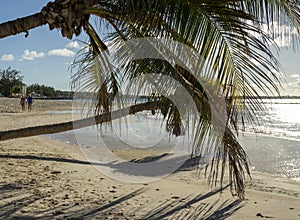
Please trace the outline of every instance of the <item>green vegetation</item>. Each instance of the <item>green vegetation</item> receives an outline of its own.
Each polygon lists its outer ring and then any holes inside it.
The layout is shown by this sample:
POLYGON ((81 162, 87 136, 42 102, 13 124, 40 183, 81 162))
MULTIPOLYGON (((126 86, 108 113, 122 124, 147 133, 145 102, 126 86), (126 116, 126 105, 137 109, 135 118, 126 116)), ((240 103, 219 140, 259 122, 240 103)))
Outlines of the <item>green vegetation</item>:
POLYGON ((42 85, 35 83, 36 84, 29 85, 27 88, 27 95, 31 94, 36 98, 41 98, 60 99, 72 99, 73 95, 73 92, 69 91, 65 91, 57 90, 53 87, 44 85, 42 85))
POLYGON ((53 87, 44 85, 40 85, 36 83, 36 84, 29 85, 27 88, 27 94, 32 94, 32 93, 36 94, 36 96, 52 98, 54 98, 58 97, 58 91, 56 91, 53 87))
POLYGON ((73 95, 73 92, 69 91, 65 91, 57 90, 53 87, 51 86, 41 85, 37 83, 30 85, 26 87, 26 94, 23 94, 25 91, 23 91, 23 86, 25 89, 26 85, 22 82, 24 77, 22 76, 20 71, 15 70, 10 67, 5 70, 0 70, 0 96, 10 97, 17 96, 22 95, 20 94, 27 95, 32 94, 37 98, 47 98, 54 99, 52 98, 63 99, 72 99, 73 95))
POLYGON ((10 67, 5 70, 1 70, 0 68, 0 93, 7 97, 11 97, 14 94, 18 94, 22 93, 22 83, 23 77, 20 72, 21 71, 14 70, 10 67))

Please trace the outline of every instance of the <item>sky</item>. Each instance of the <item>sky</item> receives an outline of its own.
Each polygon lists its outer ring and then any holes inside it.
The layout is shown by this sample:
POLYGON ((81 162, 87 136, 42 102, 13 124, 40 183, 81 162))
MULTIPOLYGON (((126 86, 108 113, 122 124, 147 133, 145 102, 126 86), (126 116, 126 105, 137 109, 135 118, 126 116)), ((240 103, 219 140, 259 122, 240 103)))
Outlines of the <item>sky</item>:
MULTIPOLYGON (((54 30, 50 31, 47 25, 33 29, 29 31, 29 35, 26 39, 25 33, 0 39, 0 69, 3 70, 10 67, 21 72, 24 77, 24 83, 28 85, 36 83, 42 84, 53 87, 60 90, 70 90, 71 72, 69 68, 74 59, 77 52, 82 45, 81 41, 86 41, 85 37, 74 38, 71 40, 62 37, 58 30, 54 30)), ((289 40, 279 42, 280 52, 278 57, 281 64, 285 82, 283 85, 282 95, 300 95, 300 47, 296 52, 288 48, 289 44, 289 40)), ((49 0, 1 0, 0 7, 0 23, 4 22, 36 13, 40 11, 42 7, 46 5, 49 0)))
MULTIPOLYGON (((74 38, 71 40, 62 37, 59 31, 55 30, 50 31, 47 25, 45 25, 29 31, 29 35, 26 39, 25 33, 0 39, 0 69, 3 70, 10 67, 21 72, 24 77, 23 82, 28 85, 36 83, 42 84, 53 87, 60 90, 70 90, 70 81, 71 72, 69 68, 74 59, 74 57, 82 45, 79 40, 87 40, 84 38, 74 38)), ((1 0, 0 11, 0 23, 39 12, 41 9, 50 0, 1 0)))

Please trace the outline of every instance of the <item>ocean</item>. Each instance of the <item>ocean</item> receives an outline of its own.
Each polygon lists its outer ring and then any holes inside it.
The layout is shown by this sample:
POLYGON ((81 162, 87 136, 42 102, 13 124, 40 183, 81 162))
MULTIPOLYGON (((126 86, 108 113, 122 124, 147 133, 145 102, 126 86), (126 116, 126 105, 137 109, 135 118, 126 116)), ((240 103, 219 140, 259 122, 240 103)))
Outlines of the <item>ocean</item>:
MULTIPOLYGON (((255 111, 258 124, 245 124, 245 131, 240 131, 238 138, 245 150, 248 156, 252 170, 285 176, 300 182, 300 99, 265 99, 263 102, 265 109, 255 111)), ((160 150, 169 151, 174 150, 174 145, 178 151, 180 148, 191 149, 191 142, 178 138, 170 138, 161 125, 161 117, 154 116, 149 112, 143 112, 134 116, 130 116, 125 119, 115 121, 111 126, 103 126, 100 135, 96 126, 81 129, 74 131, 70 131, 57 134, 47 135, 51 138, 58 139, 73 144, 78 144, 83 147, 90 148, 94 146, 105 145, 110 151, 121 149, 135 149, 160 150)))
POLYGON ((240 142, 243 146, 249 157, 253 169, 262 172, 281 175, 300 181, 300 99, 273 99, 267 100, 262 101, 264 102, 265 110, 256 111, 255 114, 257 118, 258 124, 246 124, 245 132, 241 133, 239 137, 240 142))

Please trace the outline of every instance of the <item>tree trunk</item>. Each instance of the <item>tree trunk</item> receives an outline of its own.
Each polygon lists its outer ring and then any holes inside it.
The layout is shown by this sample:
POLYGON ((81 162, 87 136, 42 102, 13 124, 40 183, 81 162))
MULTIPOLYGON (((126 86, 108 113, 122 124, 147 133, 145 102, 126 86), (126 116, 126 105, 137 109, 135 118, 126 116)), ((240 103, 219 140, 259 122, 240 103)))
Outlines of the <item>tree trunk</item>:
MULTIPOLYGON (((28 31, 37 27, 44 25, 48 23, 45 17, 41 12, 35 14, 9 21, 2 23, 0 23, 0 39, 10 36, 22 33, 26 33, 25 37, 29 36, 28 35, 28 31)), ((85 3, 88 7, 92 7, 100 3, 100 1, 98 0, 86 0, 85 3)), ((56 0, 55 3, 60 4, 62 3, 62 0, 56 0)), ((72 1, 70 1, 71 5, 72 1)))
POLYGON ((141 111, 154 109, 158 107, 158 101, 154 101, 152 102, 142 103, 125 108, 95 116, 96 117, 91 117, 84 119, 67 122, 63 123, 47 125, 37 126, 17 129, 13 130, 3 131, 0 132, 0 141, 2 141, 17 138, 27 137, 45 134, 51 134, 85 127, 112 121, 112 120, 117 119, 123 117, 127 115, 134 114, 141 111))
POLYGON ((47 23, 42 14, 43 13, 38 13, 25 17, 3 23, 0 24, 0 39, 9 36, 18 34, 23 32, 28 33, 28 30, 47 24, 47 23))

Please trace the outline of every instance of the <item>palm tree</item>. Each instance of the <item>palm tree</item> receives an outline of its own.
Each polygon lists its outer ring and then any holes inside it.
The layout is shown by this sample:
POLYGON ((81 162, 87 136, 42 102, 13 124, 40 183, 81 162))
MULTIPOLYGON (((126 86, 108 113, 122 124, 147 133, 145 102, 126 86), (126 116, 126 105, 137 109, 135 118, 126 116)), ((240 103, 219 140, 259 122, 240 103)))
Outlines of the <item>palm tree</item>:
MULTIPOLYGON (((120 89, 120 83, 154 72, 176 79, 188 91, 196 106, 196 110, 192 114, 201 114, 198 122, 192 122, 193 126, 194 146, 192 155, 198 156, 209 149, 214 155, 207 167, 207 173, 211 183, 223 182, 227 165, 230 185, 239 197, 243 198, 245 174, 250 174, 247 157, 242 147, 237 140, 237 136, 239 128, 237 121, 240 117, 244 125, 245 121, 255 122, 254 110, 261 107, 259 100, 260 95, 279 94, 279 87, 282 80, 279 74, 280 64, 271 51, 272 46, 276 47, 274 39, 287 33, 290 29, 280 30, 280 33, 276 32, 276 25, 286 24, 292 27, 298 34, 292 35, 291 43, 296 46, 299 41, 300 25, 300 6, 297 1, 287 0, 233 0, 229 1, 219 0, 214 1, 200 0, 139 1, 125 0, 104 1, 90 0, 85 1, 58 0, 47 4, 39 13, 16 20, 0 24, 0 38, 28 31, 38 26, 48 24, 50 29, 60 29, 63 37, 71 38, 80 34, 82 30, 90 37, 86 49, 79 53, 73 65, 77 71, 73 76, 73 85, 82 81, 86 83, 84 88, 95 92, 97 101, 94 107, 98 114, 102 108, 107 114, 112 108, 112 98, 116 97, 120 89), (200 62, 198 65, 206 68, 205 78, 207 83, 214 86, 213 93, 226 100, 226 122, 224 132, 220 135, 214 132, 215 128, 212 123, 213 111, 209 98, 210 94, 205 86, 199 82, 200 73, 193 74, 185 68, 179 65, 172 65, 166 60, 151 58, 133 60, 134 53, 123 53, 117 64, 124 70, 120 72, 108 62, 107 41, 111 48, 119 48, 121 43, 142 37, 155 37, 163 40, 167 38, 185 45, 205 60, 206 64, 200 62), (97 17, 100 25, 100 30, 96 30, 90 22, 90 17, 97 17), (210 136, 209 144, 204 146, 203 139, 210 136)), ((166 121, 166 128, 171 134, 180 135, 184 124, 178 108, 167 97, 162 97, 152 105, 139 105, 138 112, 147 109, 160 109, 166 121)), ((129 91, 150 87, 151 82, 142 80, 128 87, 129 91)), ((39 126, 35 133, 32 128, 25 136, 38 134, 43 129, 39 126)), ((24 136, 24 131, 16 131, 12 138, 24 136)), ((112 120, 108 118, 97 122, 101 123, 112 120)), ((50 131, 51 125, 42 132, 50 131)), ((0 138, 6 136, 0 132, 0 138)), ((68 125, 63 128, 73 129, 68 125)))

